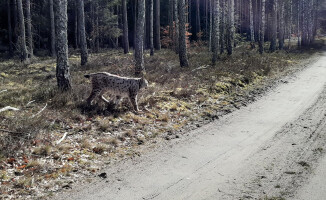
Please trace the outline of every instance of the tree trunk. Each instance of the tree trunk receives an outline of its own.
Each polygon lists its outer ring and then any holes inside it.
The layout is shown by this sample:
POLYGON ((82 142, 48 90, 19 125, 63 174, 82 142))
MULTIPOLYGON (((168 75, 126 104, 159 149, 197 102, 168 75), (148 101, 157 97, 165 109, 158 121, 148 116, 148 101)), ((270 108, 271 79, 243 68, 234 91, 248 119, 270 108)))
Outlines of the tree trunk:
POLYGON ((200 16, 200 6, 199 1, 201 0, 196 0, 196 35, 197 39, 201 39, 197 37, 200 36, 197 34, 201 32, 200 16))
MULTIPOLYGON (((222 3, 221 8, 222 8, 221 10, 221 14, 220 31, 220 54, 223 54, 225 49, 225 34, 226 20, 228 11, 227 13, 226 11, 227 7, 226 2, 225 0, 221 0, 221 5, 222 3)), ((214 0, 210 0, 212 1, 214 0)))
POLYGON ((28 44, 28 49, 29 57, 32 58, 33 56, 33 39, 32 30, 31 19, 30 4, 30 0, 26 0, 26 12, 27 28, 28 44))
POLYGON ((235 30, 234 25, 234 0, 228 0, 228 26, 227 33, 228 31, 227 40, 227 49, 228 55, 231 55, 233 53, 234 39, 235 30))
MULTIPOLYGON (((95 6, 96 18, 95 22, 96 26, 95 28, 96 34, 95 32, 96 36, 95 35, 96 45, 95 50, 98 54, 100 46, 99 43, 99 38, 100 40, 99 33, 99 5, 98 1, 96 1, 95 6)), ((129 41, 128 43, 128 50, 129 48, 129 41)))
POLYGON ((149 28, 150 44, 150 55, 153 56, 154 54, 154 40, 153 36, 154 24, 154 11, 153 6, 154 8, 153 3, 154 3, 153 0, 149 0, 150 17, 149 18, 149 28))
POLYGON ((259 51, 261 55, 264 51, 264 42, 265 26, 265 0, 262 0, 261 3, 261 14, 260 29, 259 34, 260 32, 259 37, 259 51))
POLYGON ((22 62, 29 61, 27 51, 26 45, 25 32, 24 16, 23 11, 22 0, 17 0, 18 6, 18 13, 20 34, 20 38, 19 43, 20 41, 21 60, 22 62))
POLYGON ((220 48, 219 47, 219 40, 220 32, 219 28, 220 24, 219 25, 220 15, 220 11, 219 0, 212 0, 214 1, 213 10, 214 8, 213 15, 214 17, 213 22, 214 22, 213 26, 214 34, 213 32, 212 43, 212 49, 213 53, 212 60, 212 64, 215 65, 217 60, 218 60, 218 53, 220 48))
POLYGON ((138 0, 138 14, 136 28, 136 33, 135 52, 135 75, 139 76, 140 75, 145 72, 144 61, 143 49, 144 47, 144 34, 145 14, 145 0, 138 0))
POLYGON ((209 39, 208 43, 209 42, 208 46, 209 50, 209 52, 212 52, 212 35, 213 19, 213 15, 212 17, 213 13, 212 4, 212 0, 209 0, 209 39))
POLYGON ((124 52, 125 54, 129 53, 129 44, 128 27, 127 11, 127 7, 126 0, 122 0, 123 17, 123 36, 124 52))
POLYGON ((155 22, 154 37, 155 43, 154 41, 154 46, 156 50, 160 50, 161 49, 160 34, 160 0, 155 0, 155 22))
POLYGON ((285 10, 284 12, 285 7, 284 9, 285 4, 284 1, 280 1, 279 8, 279 38, 278 36, 279 44, 279 48, 281 51, 284 47, 284 36, 285 28, 284 26, 285 22, 284 14, 285 10))
POLYGON ((249 0, 249 4, 250 16, 250 31, 251 47, 252 49, 255 48, 255 43, 254 28, 254 22, 253 9, 252 0, 249 0))
POLYGON ((186 15, 185 11, 186 7, 185 4, 185 0, 178 0, 179 2, 178 6, 179 14, 179 52, 180 66, 183 67, 189 67, 188 59, 187 55, 186 36, 186 15))
POLYGON ((66 91, 71 89, 69 65, 68 60, 68 48, 67 27, 67 23, 68 19, 67 14, 67 0, 55 0, 56 14, 56 32, 57 58, 56 75, 58 88, 62 91, 66 91))
POLYGON ((78 0, 78 26, 80 38, 81 54, 81 64, 82 66, 86 64, 88 60, 87 44, 86 37, 85 24, 84 7, 84 0, 78 0))
POLYGON ((77 1, 74 2, 75 7, 74 12, 74 41, 75 45, 74 43, 74 47, 76 50, 79 46, 79 41, 78 26, 78 10, 77 1))
POLYGON ((51 29, 51 47, 50 52, 51 50, 51 55, 52 57, 56 57, 55 40, 55 26, 54 15, 53 4, 53 0, 49 0, 50 17, 51 29))
POLYGON ((173 11, 174 15, 174 39, 175 51, 178 55, 179 51, 179 25, 178 8, 178 0, 173 0, 174 2, 174 13, 173 11))
POLYGON ((273 0, 272 9, 272 19, 271 34, 272 34, 271 36, 270 51, 273 52, 276 50, 277 31, 277 0, 273 0))
POLYGON ((8 16, 8 30, 9 46, 9 56, 12 57, 13 55, 13 48, 12 33, 11 18, 11 7, 10 0, 7 0, 7 4, 8 16))

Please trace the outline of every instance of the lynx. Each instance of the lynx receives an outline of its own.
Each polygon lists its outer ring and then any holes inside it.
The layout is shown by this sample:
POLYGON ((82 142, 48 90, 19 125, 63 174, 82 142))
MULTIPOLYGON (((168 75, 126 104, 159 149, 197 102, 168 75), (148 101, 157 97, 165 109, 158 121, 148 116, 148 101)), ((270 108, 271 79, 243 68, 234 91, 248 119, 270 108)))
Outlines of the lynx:
POLYGON ((95 73, 84 75, 87 78, 91 78, 92 84, 92 91, 90 95, 87 100, 87 105, 91 105, 92 101, 99 95, 104 102, 109 103, 109 101, 102 95, 106 92, 108 92, 115 97, 115 104, 117 104, 121 101, 123 97, 128 97, 135 111, 139 111, 137 101, 137 96, 141 88, 148 88, 148 81, 144 78, 134 78, 122 77, 108 73, 104 72, 98 72, 100 73, 95 73))

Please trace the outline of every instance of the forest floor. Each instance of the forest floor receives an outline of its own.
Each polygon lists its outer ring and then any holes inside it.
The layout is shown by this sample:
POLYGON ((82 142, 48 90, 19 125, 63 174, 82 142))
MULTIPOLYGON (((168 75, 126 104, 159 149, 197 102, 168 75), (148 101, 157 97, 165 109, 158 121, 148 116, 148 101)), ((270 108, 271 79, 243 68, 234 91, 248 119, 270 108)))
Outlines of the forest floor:
POLYGON ((124 159, 130 159, 141 156, 143 152, 155 147, 162 140, 172 140, 186 135, 189 131, 202 126, 253 101, 285 76, 302 69, 319 56, 317 49, 279 51, 262 55, 242 44, 237 48, 232 56, 222 55, 216 66, 210 66, 210 56, 206 49, 201 47, 191 48, 189 54, 190 68, 179 68, 178 55, 169 50, 162 50, 151 57, 146 53, 145 57, 146 77, 150 84, 148 88, 141 92, 139 99, 140 108, 149 110, 138 114, 131 112, 131 104, 126 100, 117 108, 108 107, 100 102, 89 108, 84 105, 91 89, 90 82, 82 76, 86 73, 104 71, 123 76, 133 76, 134 68, 132 53, 126 55, 120 50, 112 50, 90 55, 89 63, 81 68, 79 56, 75 54, 69 55, 73 88, 71 93, 59 93, 56 88, 55 69, 55 60, 48 57, 36 58, 32 64, 24 65, 15 60, 0 60, 0 109, 9 105, 20 110, 0 112, 0 184, 0 198, 15 198, 21 199, 50 197, 56 192, 71 188, 81 181, 91 181, 94 176, 106 176, 100 173, 103 166, 108 166, 124 159))

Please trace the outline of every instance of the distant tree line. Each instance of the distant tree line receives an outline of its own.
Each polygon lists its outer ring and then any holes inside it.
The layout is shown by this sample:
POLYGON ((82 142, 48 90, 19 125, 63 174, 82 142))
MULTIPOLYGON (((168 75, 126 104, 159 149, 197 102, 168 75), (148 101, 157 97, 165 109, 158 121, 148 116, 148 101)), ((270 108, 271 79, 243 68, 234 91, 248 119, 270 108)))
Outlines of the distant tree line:
POLYGON ((66 90, 70 89, 68 54, 68 47, 80 50, 81 60, 81 65, 87 64, 89 53, 97 52, 105 48, 124 48, 124 53, 129 53, 131 45, 135 52, 135 75, 143 75, 145 71, 143 51, 148 48, 152 56, 163 47, 172 49, 179 55, 181 67, 188 67, 187 49, 190 41, 207 45, 208 52, 211 52, 213 65, 219 59, 219 55, 225 53, 232 55, 235 47, 243 40, 250 41, 250 46, 253 50, 258 46, 257 51, 261 54, 265 51, 272 52, 276 50, 285 48, 285 40, 295 40, 298 46, 309 46, 314 40, 319 26, 318 15, 318 9, 321 4, 320 0, 41 0, 3 0, 0 4, 1 13, 0 24, 0 39, 8 48, 9 56, 19 55, 23 62, 29 62, 33 57, 47 51, 52 57, 57 57, 57 75, 59 88, 66 90), (269 48, 265 48, 267 41, 269 48))

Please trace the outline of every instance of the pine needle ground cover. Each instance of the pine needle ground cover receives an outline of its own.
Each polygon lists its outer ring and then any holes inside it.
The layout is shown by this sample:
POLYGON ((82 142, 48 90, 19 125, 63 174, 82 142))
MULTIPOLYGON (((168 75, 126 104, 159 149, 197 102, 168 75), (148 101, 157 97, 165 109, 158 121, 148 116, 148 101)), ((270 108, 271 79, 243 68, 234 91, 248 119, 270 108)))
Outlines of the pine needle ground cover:
POLYGON ((61 93, 56 89, 55 60, 47 57, 38 58, 28 65, 17 64, 18 60, 0 61, 0 109, 9 105, 20 110, 8 110, 0 113, 0 198, 16 198, 20 199, 49 197, 58 191, 71 188, 77 182, 87 182, 99 174, 102 167, 111 165, 122 159, 139 156, 159 143, 185 136, 192 130, 248 104, 285 76, 303 68, 313 59, 318 58, 318 52, 312 49, 304 51, 278 51, 268 54, 260 55, 254 50, 249 50, 246 45, 239 45, 232 56, 221 55, 215 67, 211 65, 211 55, 205 48, 197 47, 191 48, 189 54, 190 68, 180 68, 178 56, 170 50, 161 50, 151 57, 147 51, 145 55, 146 78, 151 85, 139 94, 140 113, 131 112, 132 108, 127 98, 119 106, 107 105, 100 101, 94 103, 91 107, 87 107, 85 101, 90 93, 91 87, 90 80, 83 78, 84 74, 103 71, 118 75, 132 77, 134 73, 134 57, 132 53, 126 55, 120 50, 111 50, 91 55, 86 66, 81 67, 79 55, 73 54, 69 57, 73 86, 71 93, 61 93))

